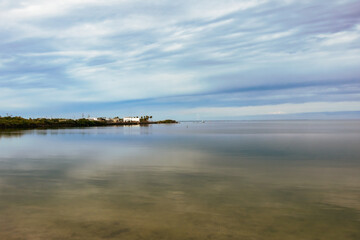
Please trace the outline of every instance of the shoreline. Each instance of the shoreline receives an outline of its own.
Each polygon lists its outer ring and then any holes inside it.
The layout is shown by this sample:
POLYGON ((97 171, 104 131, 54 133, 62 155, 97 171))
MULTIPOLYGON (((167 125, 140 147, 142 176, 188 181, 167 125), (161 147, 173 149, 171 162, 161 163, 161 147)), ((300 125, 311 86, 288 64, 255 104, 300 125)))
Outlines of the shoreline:
POLYGON ((0 130, 35 129, 45 129, 68 128, 72 128, 95 127, 118 126, 144 125, 157 124, 173 124, 178 123, 177 121, 168 119, 168 120, 155 121, 133 122, 115 122, 97 121, 85 119, 79 119, 75 120, 71 119, 48 119, 44 118, 38 119, 27 119, 19 117, 0 117, 0 130))

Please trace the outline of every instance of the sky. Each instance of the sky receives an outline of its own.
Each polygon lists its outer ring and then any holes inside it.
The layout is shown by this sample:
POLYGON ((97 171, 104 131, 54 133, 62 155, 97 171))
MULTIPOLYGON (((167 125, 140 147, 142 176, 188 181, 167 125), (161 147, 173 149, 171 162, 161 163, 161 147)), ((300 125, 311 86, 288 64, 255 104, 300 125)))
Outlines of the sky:
POLYGON ((354 0, 216 0, 177 1, 167 0, 65 0, 59 1, 37 0, 0 0, 0 115, 18 115, 26 117, 64 117, 77 118, 83 116, 129 116, 152 115, 156 119, 171 118, 180 120, 231 119, 310 118, 360 118, 360 0, 354 0))

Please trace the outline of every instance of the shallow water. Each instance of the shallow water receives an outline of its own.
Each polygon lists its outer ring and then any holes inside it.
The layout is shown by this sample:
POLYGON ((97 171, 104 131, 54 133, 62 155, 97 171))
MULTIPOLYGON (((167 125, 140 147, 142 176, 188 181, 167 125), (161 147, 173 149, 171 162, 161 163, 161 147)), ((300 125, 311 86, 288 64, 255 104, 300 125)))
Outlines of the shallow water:
POLYGON ((360 239, 360 121, 231 121, 198 123, 185 122, 174 125, 131 126, 73 129, 12 131, 0 132, 0 240, 70 239, 193 239, 261 239, 279 240, 312 239, 316 240, 360 239))

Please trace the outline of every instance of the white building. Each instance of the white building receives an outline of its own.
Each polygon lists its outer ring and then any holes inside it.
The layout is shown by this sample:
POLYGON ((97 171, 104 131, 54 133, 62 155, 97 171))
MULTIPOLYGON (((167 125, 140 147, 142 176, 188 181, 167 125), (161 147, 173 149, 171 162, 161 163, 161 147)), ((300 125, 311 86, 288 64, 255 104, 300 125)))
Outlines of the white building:
POLYGON ((124 117, 123 120, 123 122, 140 122, 140 118, 138 117, 124 117))
POLYGON ((94 117, 89 117, 88 120, 94 121, 98 121, 98 118, 94 117))

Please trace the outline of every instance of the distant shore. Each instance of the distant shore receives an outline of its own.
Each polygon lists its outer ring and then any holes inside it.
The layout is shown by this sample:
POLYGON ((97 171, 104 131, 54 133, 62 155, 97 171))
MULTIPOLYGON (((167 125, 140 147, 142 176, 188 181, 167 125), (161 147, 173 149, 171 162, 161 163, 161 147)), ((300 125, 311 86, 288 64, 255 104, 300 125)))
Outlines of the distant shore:
POLYGON ((79 119, 71 119, 51 118, 53 119, 44 118, 28 119, 20 117, 13 117, 7 116, 9 117, 0 117, 0 129, 36 129, 59 128, 67 128, 86 127, 109 126, 115 126, 138 125, 161 124, 165 124, 178 123, 177 121, 169 119, 165 120, 157 121, 152 121, 130 122, 118 122, 98 121, 86 119, 85 118, 79 119))

